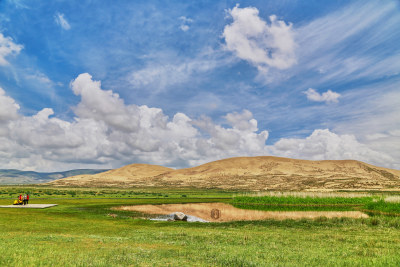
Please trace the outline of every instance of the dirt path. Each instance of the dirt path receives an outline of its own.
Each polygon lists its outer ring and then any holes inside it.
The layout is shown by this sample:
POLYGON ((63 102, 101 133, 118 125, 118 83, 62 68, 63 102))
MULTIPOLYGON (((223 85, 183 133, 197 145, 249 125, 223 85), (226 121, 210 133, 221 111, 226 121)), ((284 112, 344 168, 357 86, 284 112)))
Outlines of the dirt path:
POLYGON ((42 209, 51 207, 56 206, 58 205, 56 204, 28 204, 26 205, 1 205, 0 208, 27 208, 42 209))
POLYGON ((246 220, 257 220, 274 219, 278 220, 291 219, 299 219, 304 218, 313 219, 324 216, 328 218, 340 217, 361 218, 366 218, 369 216, 359 211, 290 211, 292 212, 284 211, 263 211, 239 209, 224 203, 198 203, 194 204, 173 204, 151 205, 146 205, 124 206, 113 208, 118 210, 135 211, 150 214, 167 215, 176 212, 182 212, 186 214, 198 217, 208 221, 217 222, 237 221, 246 220))

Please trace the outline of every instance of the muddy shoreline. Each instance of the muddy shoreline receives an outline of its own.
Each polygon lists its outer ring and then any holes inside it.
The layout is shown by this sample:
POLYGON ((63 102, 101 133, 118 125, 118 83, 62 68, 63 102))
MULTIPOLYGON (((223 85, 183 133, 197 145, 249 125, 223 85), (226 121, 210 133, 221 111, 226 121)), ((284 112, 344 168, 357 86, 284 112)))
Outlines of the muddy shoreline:
POLYGON ((176 212, 181 212, 212 222, 244 221, 274 219, 274 220, 297 219, 315 219, 320 217, 333 218, 345 217, 352 218, 368 218, 368 215, 359 211, 268 211, 248 210, 236 208, 231 205, 224 203, 192 203, 188 204, 172 204, 150 205, 143 205, 123 206, 112 208, 116 210, 133 211, 156 215, 167 215, 176 212))

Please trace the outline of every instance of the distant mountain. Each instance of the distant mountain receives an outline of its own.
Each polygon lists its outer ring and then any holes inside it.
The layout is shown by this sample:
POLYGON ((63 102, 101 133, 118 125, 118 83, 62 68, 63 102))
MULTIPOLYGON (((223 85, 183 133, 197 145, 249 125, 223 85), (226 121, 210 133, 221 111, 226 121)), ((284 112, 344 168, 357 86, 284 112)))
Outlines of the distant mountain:
POLYGON ((23 171, 12 169, 0 169, 0 184, 33 184, 44 183, 63 178, 72 176, 81 175, 91 175, 107 171, 109 170, 82 169, 72 170, 61 172, 42 173, 38 172, 28 171, 23 171))
POLYGON ((53 181, 48 185, 59 186, 104 187, 141 187, 174 188, 214 188, 240 190, 341 190, 400 190, 400 171, 388 169, 353 160, 335 160, 313 161, 265 156, 263 157, 247 157, 233 158, 216 161, 192 168, 175 170, 160 166, 143 164, 133 164, 117 169, 93 175, 79 175, 53 181))
POLYGON ((78 186, 92 187, 90 186, 99 187, 122 187, 139 186, 150 187, 156 185, 152 183, 154 177, 173 171, 174 169, 156 165, 144 164, 131 164, 126 166, 93 175, 77 175, 49 182, 48 185, 63 186, 78 186))

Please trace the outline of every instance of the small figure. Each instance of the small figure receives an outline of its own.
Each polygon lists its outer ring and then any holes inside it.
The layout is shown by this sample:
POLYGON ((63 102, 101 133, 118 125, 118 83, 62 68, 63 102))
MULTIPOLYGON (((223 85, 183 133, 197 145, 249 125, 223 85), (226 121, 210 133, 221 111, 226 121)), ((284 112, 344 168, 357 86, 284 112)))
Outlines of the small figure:
POLYGON ((26 194, 26 204, 29 204, 29 194, 26 194))
POLYGON ((23 205, 26 205, 27 197, 26 193, 25 195, 24 193, 23 200, 23 205))
POLYGON ((13 205, 22 205, 22 200, 18 199, 20 198, 18 196, 17 200, 14 201, 13 205))

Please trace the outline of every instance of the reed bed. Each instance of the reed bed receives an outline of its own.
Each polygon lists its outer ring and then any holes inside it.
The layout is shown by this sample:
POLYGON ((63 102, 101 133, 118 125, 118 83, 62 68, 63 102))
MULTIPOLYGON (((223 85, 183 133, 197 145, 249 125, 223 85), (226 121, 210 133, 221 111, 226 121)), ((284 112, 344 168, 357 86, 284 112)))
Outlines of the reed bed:
POLYGON ((385 202, 394 203, 400 203, 400 195, 391 195, 389 196, 385 196, 384 198, 385 202))
MULTIPOLYGON (((267 191, 263 192, 255 192, 238 194, 237 196, 261 197, 267 196, 280 197, 290 197, 288 196, 294 197, 305 198, 309 197, 314 198, 334 198, 338 197, 345 198, 350 198, 369 197, 373 197, 374 195, 370 193, 362 192, 308 192, 300 191, 302 192, 292 191, 283 192, 279 191, 267 191)), ((399 197, 399 203, 400 201, 400 195, 399 197)))
POLYGON ((258 210, 271 211, 351 211, 363 207, 367 204, 373 202, 376 197, 368 196, 346 197, 335 195, 321 197, 316 195, 310 195, 302 194, 298 195, 280 194, 275 194, 260 196, 238 196, 233 198, 232 203, 237 208, 258 210))

